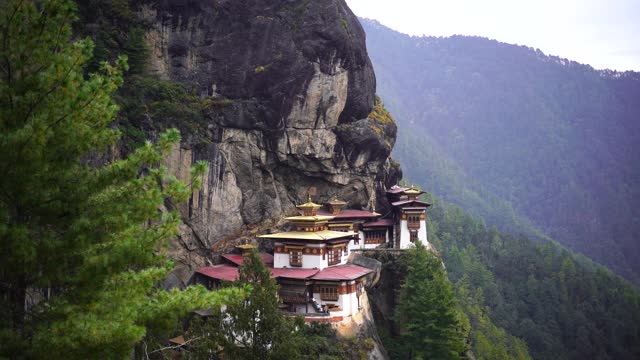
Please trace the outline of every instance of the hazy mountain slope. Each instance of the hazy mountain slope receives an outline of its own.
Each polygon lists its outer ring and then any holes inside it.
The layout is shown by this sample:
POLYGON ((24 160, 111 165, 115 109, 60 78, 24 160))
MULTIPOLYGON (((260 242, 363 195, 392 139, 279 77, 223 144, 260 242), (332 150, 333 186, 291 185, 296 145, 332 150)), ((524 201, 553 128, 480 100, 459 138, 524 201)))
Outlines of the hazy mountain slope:
POLYGON ((483 38, 455 36, 450 38, 412 37, 395 32, 375 22, 364 20, 368 48, 378 79, 378 92, 395 115, 400 127, 395 153, 409 179, 415 179, 438 195, 484 217, 486 221, 507 230, 535 233, 537 229, 575 250, 586 254, 636 283, 640 282, 640 244, 636 240, 640 234, 640 216, 636 206, 640 203, 640 192, 637 185, 640 178, 640 74, 597 71, 588 66, 544 54, 538 50, 501 43, 483 38))

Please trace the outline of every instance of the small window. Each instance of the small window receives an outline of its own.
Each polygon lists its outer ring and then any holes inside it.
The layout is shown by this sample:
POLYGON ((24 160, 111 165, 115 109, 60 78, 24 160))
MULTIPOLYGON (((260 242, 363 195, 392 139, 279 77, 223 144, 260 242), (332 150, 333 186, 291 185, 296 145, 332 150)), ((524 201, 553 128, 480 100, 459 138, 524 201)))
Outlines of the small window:
POLYGON ((412 229, 416 229, 420 228, 420 215, 418 214, 412 214, 408 215, 408 228, 412 229))
POLYGON ((338 301, 339 298, 337 288, 336 286, 321 286, 320 289, 320 294, 321 300, 328 301, 338 301))
POLYGON ((341 259, 342 248, 330 248, 327 250, 328 256, 328 264, 330 265, 334 265, 340 263, 341 259))
POLYGON ((299 267, 303 266, 302 265, 302 250, 300 249, 291 249, 289 252, 289 260, 290 266, 299 267))
POLYGON ((410 231, 410 241, 414 243, 418 240, 418 235, 417 231, 410 231))

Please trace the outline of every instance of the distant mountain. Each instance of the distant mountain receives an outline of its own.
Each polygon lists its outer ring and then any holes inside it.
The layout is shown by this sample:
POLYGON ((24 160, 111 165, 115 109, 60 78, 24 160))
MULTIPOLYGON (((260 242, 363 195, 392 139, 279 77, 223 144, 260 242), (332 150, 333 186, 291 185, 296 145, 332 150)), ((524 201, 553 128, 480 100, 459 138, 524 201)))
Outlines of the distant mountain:
POLYGON ((370 20, 361 20, 367 34, 367 47, 377 75, 378 92, 400 126, 394 155, 402 164, 406 175, 438 196, 483 217, 486 223, 514 233, 521 232, 540 238, 551 237, 573 250, 583 253, 637 284, 640 284, 640 178, 640 74, 633 72, 598 71, 587 65, 544 54, 539 50, 477 37, 413 37, 396 32, 370 20))

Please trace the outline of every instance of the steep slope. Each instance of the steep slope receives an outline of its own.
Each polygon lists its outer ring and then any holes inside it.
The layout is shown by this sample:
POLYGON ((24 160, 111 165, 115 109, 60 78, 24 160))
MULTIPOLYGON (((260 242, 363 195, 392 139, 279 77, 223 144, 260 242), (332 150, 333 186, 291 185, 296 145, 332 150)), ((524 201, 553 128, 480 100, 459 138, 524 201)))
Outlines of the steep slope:
POLYGON ((129 139, 152 137, 167 127, 178 127, 183 133, 183 141, 166 163, 180 179, 189 181, 189 168, 198 160, 207 160, 208 166, 203 186, 181 210, 186 224, 179 238, 170 247, 171 256, 182 264, 171 283, 182 286, 195 268, 205 263, 212 247, 221 252, 233 245, 227 242, 279 221, 311 192, 318 203, 338 195, 356 208, 370 208, 376 201, 376 190, 385 178, 385 168, 389 168, 388 156, 395 141, 396 124, 382 124, 367 118, 375 103, 375 77, 366 49, 363 30, 357 19, 342 0, 310 1, 216 1, 192 0, 103 2, 90 0, 80 2, 82 18, 80 31, 96 39, 95 63, 122 53, 130 57, 131 70, 119 95, 122 108, 119 124, 129 139))
POLYGON ((395 154, 409 178, 421 181, 438 196, 467 208, 487 221, 511 232, 524 232, 539 237, 550 236, 574 250, 585 254, 636 283, 640 282, 640 264, 635 260, 640 254, 640 224, 637 207, 640 202, 640 188, 636 185, 640 177, 640 120, 640 73, 597 71, 588 66, 543 54, 540 50, 505 44, 483 38, 455 36, 450 38, 412 37, 395 32, 375 22, 364 20, 368 47, 378 78, 378 91, 396 117, 401 128, 395 154))
POLYGON ((459 300, 470 318, 473 329, 483 329, 472 333, 472 347, 477 354, 487 359, 511 359, 516 357, 498 348, 494 336, 501 333, 485 325, 487 317, 513 335, 524 340, 532 357, 538 359, 637 359, 640 355, 640 292, 629 283, 605 268, 590 261, 583 256, 577 256, 553 243, 539 244, 522 236, 516 237, 485 227, 483 223, 466 214, 458 207, 430 197, 433 205, 429 213, 429 229, 430 239, 440 251, 451 281, 455 283, 459 300))

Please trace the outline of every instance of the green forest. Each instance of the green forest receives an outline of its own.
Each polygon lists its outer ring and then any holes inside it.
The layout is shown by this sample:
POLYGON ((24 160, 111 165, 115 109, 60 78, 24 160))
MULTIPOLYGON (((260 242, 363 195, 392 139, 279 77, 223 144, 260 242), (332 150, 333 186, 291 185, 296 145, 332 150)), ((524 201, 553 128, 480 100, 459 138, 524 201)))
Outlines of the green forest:
POLYGON ((487 228, 483 221, 471 216, 456 206, 431 197, 433 204, 429 211, 429 241, 433 243, 442 256, 450 281, 455 284, 457 299, 471 320, 473 350, 485 359, 512 358, 516 356, 502 356, 490 349, 494 344, 507 343, 507 350, 519 344, 502 335, 502 330, 525 341, 529 352, 534 359, 637 359, 640 354, 640 291, 607 269, 552 243, 535 243, 525 236, 514 236, 497 231, 495 227, 487 228))
POLYGON ((633 72, 598 71, 589 66, 542 53, 539 49, 507 44, 479 37, 409 37, 366 19, 361 21, 367 33, 368 50, 376 71, 378 92, 400 126, 393 157, 402 163, 405 174, 441 198, 460 206, 502 230, 515 234, 522 232, 535 239, 554 239, 576 252, 582 253, 635 283, 640 283, 640 246, 637 240, 640 235, 640 219, 636 210, 640 201, 640 192, 636 185, 640 179, 640 154, 637 145, 640 141, 640 74, 633 72))

